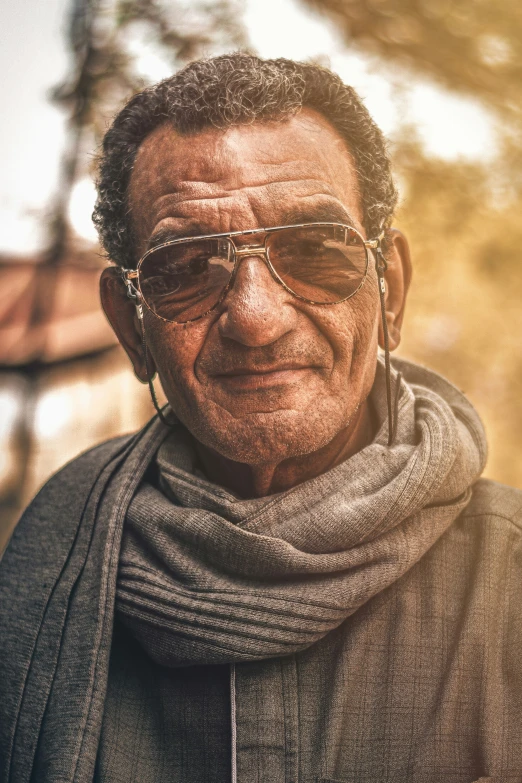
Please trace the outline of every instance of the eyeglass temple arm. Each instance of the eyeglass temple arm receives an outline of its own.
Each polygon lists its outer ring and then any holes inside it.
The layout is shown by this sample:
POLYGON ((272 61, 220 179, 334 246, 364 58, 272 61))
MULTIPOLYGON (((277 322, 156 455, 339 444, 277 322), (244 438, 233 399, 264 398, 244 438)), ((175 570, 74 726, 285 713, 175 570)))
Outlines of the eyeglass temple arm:
POLYGON ((122 268, 120 271, 122 280, 127 289, 127 296, 135 303, 137 308, 141 300, 141 293, 133 282, 133 281, 138 279, 138 270, 122 268))
POLYGON ((366 248, 375 249, 380 249, 382 241, 386 232, 384 230, 375 238, 370 240, 366 240, 364 243, 366 248))

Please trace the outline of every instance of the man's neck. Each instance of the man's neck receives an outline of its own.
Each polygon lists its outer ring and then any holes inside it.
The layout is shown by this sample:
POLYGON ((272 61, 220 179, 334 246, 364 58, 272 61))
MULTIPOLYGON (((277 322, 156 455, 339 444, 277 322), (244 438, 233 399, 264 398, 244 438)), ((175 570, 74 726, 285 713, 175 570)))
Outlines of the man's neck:
POLYGON ((242 498, 261 497, 288 490, 297 485, 329 470, 347 459, 370 443, 373 438, 376 428, 369 402, 365 401, 348 426, 337 434, 334 439, 320 449, 312 453, 288 459, 280 463, 268 463, 249 465, 228 459, 195 440, 197 453, 206 475, 209 480, 232 491, 242 498))

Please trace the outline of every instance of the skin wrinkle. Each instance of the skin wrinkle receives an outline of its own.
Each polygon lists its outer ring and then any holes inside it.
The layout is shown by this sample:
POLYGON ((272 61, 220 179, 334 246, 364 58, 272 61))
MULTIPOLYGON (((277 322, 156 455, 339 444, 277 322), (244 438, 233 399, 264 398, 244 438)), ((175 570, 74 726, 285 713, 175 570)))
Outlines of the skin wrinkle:
MULTIPOLYGON (((334 466, 364 446, 372 438, 373 424, 367 397, 374 380, 379 329, 379 299, 373 263, 366 283, 352 300, 328 307, 313 306, 296 298, 275 281, 263 260, 255 256, 241 258, 234 284, 221 304, 204 318, 187 325, 164 323, 145 309, 145 326, 150 353, 172 408, 194 436, 199 455, 209 478, 243 496, 260 496, 287 489, 334 466), (238 369, 280 366, 306 363, 309 368, 281 374, 276 380, 255 376, 255 386, 239 386, 225 374, 238 369)), ((244 125, 224 131, 208 130, 187 138, 164 126, 153 132, 141 146, 131 181, 130 202, 141 249, 157 234, 205 225, 213 233, 285 224, 287 214, 300 212, 322 221, 327 206, 354 215, 356 227, 363 233, 357 178, 352 159, 333 127, 316 112, 308 110, 285 122, 244 125), (208 185, 199 186, 200 198, 181 201, 190 176, 201 182, 208 176, 208 185), (228 196, 208 204, 207 191, 215 189, 216 175, 214 162, 228 196), (275 187, 267 168, 286 172, 284 188, 275 187), (321 183, 321 195, 308 193, 300 177, 321 183), (275 165, 268 168, 258 160, 271 155, 275 165), (250 185, 264 176, 266 184, 250 185), (178 213, 187 210, 185 220, 178 213)), ((124 297, 124 290, 109 283, 110 269, 102 280, 102 297, 106 311, 142 380, 146 379, 138 324, 132 306, 124 297)), ((388 316, 392 349, 397 344, 405 290, 404 259, 396 252, 397 259, 390 258, 390 304, 388 316)))
MULTIPOLYGON (((194 199, 185 198, 203 182, 200 175, 207 174, 211 181, 205 181, 202 188, 197 188, 198 206, 206 223, 218 222, 220 205, 213 205, 227 177, 226 198, 239 198, 246 210, 240 217, 252 226, 263 225, 263 221, 258 222, 259 201, 266 200, 264 190, 276 187, 270 167, 259 163, 259 157, 271 155, 269 139, 271 132, 283 123, 269 122, 247 127, 258 146, 255 165, 241 157, 240 141, 246 130, 244 126, 230 128, 226 131, 206 130, 189 139, 200 138, 212 147, 212 156, 201 165, 201 171, 195 171, 195 162, 187 161, 185 177, 176 182, 175 190, 163 191, 148 205, 151 191, 144 190, 140 194, 140 211, 133 209, 136 177, 133 173, 130 190, 130 205, 136 224, 136 236, 150 236, 153 228, 140 220, 144 205, 146 211, 155 213, 156 226, 170 214, 172 197, 179 210, 187 202, 185 209, 192 210, 194 199), (229 177, 235 165, 241 172, 241 188, 237 188, 238 177, 229 177), (266 180, 264 188, 259 186, 260 179, 266 180), (219 190, 214 184, 220 182, 219 190), (256 190, 261 190, 259 198, 256 190)), ((292 138, 284 139, 279 154, 289 157, 276 166, 281 170, 292 171, 293 177, 285 176, 287 183, 281 195, 296 184, 298 189, 305 188, 311 180, 323 190, 325 197, 336 192, 335 183, 339 176, 338 165, 347 170, 354 193, 353 206, 356 228, 364 234, 358 194, 359 189, 352 158, 345 145, 325 119, 313 111, 306 110, 289 122, 297 121, 313 142, 312 147, 315 160, 312 168, 304 150, 301 156, 296 156, 292 138), (326 155, 319 135, 327 127, 332 137, 327 149, 334 155, 326 155), (310 120, 313 115, 318 127, 311 132, 310 120), (320 177, 317 176, 317 162, 320 167, 320 177), (332 163, 332 157, 337 160, 337 166, 332 163)), ((168 171, 156 159, 147 174, 159 185, 168 187, 168 171)), ((158 145, 173 132, 169 124, 158 127, 153 134, 158 145)), ((139 150, 134 169, 139 171, 146 146, 146 141, 139 150)), ((243 226, 228 224, 222 231, 242 230, 243 226)), ((278 225, 272 221, 264 225, 278 225)), ((140 255, 146 250, 142 244, 140 255)))
MULTIPOLYGON (((329 199, 324 205, 316 200, 313 208, 309 209, 303 206, 295 208, 283 213, 281 225, 287 225, 311 222, 318 222, 322 221, 343 223, 355 227, 357 222, 341 204, 329 199)), ((168 225, 160 226, 152 235, 147 243, 145 250, 149 250, 159 245, 172 240, 214 233, 210 223, 200 221, 195 223, 191 220, 186 224, 184 216, 171 210, 168 220, 168 225), (170 221, 177 219, 183 222, 179 229, 175 229, 170 221)), ((323 192, 318 191, 301 197, 303 200, 324 195, 323 192)), ((241 243, 241 238, 233 238, 237 245, 241 243)), ((187 207, 191 202, 184 202, 183 206, 187 207)), ((205 202, 204 198, 195 203, 205 202)), ((274 227, 267 225, 263 228, 269 228, 274 227)))
MULTIPOLYGON (((178 217, 181 219, 186 218, 190 218, 190 210, 192 205, 204 206, 211 205, 215 202, 220 209, 223 205, 223 201, 229 200, 233 202, 234 198, 237 197, 237 191, 232 191, 224 194, 202 197, 191 199, 180 200, 169 196, 158 200, 157 206, 159 219, 165 216, 171 217, 178 211, 174 208, 178 206, 179 212, 178 217)), ((300 198, 311 198, 320 196, 329 197, 335 203, 335 198, 333 194, 327 193, 328 189, 323 183, 322 188, 310 193, 303 193, 300 198)), ((265 185, 263 189, 271 195, 274 199, 279 197, 285 193, 285 189, 279 187, 279 183, 275 184, 271 183, 269 186, 265 185)), ((331 206, 332 211, 337 211, 341 217, 350 217, 351 222, 355 223, 354 218, 352 218, 340 204, 336 203, 331 206)), ((255 188, 250 187, 244 189, 244 192, 240 194, 250 201, 256 199, 248 198, 249 195, 253 195, 255 188)), ((298 184, 294 182, 294 186, 298 184)), ((321 183, 313 183, 318 185, 321 183)))
MULTIPOLYGON (((191 221, 187 222, 178 216, 173 215, 158 224, 157 228, 143 248, 143 253, 161 244, 175 239, 202 236, 217 233, 226 233, 226 231, 215 232, 212 223, 209 219, 201 219, 197 222, 191 221)), ((334 203, 321 206, 316 203, 315 208, 308 210, 301 207, 281 216, 279 224, 274 222, 259 227, 264 228, 310 222, 337 222, 356 227, 356 222, 341 206, 334 203)), ((232 238, 237 247, 243 244, 249 244, 252 240, 251 236, 232 238)), ((233 233, 237 228, 229 228, 228 232, 233 233)), ((222 211, 218 210, 219 216, 222 211)))
MULTIPOLYGON (((223 187, 222 177, 220 177, 211 182, 191 181, 181 182, 178 185, 178 192, 166 194, 158 199, 158 207, 164 200, 168 200, 174 203, 184 203, 188 200, 186 196, 195 195, 202 190, 210 185, 219 185, 223 187)), ((327 183, 319 179, 308 179, 282 178, 284 179, 271 178, 269 185, 275 187, 282 185, 288 185, 292 186, 297 185, 303 187, 318 185, 325 188, 330 195, 333 195, 329 188, 327 183)), ((265 172, 264 176, 260 178, 259 183, 252 183, 248 188, 254 190, 257 188, 266 188, 267 184, 266 179, 268 172, 265 172)), ((230 188, 223 195, 233 195, 238 189, 230 188)), ((220 194, 214 194, 213 197, 218 198, 220 194)), ((276 168, 280 169, 280 164, 276 168)))

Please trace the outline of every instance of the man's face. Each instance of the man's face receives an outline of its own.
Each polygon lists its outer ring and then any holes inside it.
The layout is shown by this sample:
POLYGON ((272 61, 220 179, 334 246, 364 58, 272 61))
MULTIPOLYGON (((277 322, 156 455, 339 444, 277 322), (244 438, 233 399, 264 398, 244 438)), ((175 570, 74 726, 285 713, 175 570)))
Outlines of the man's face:
MULTIPOLYGON (((184 325, 163 322, 145 309, 145 327, 148 345, 169 402, 181 420, 199 441, 232 460, 254 465, 279 461, 320 449, 346 427, 371 388, 375 374, 378 325, 378 292, 373 262, 364 287, 348 301, 332 306, 316 306, 297 299, 274 280, 261 256, 242 256, 235 283, 221 304, 201 320, 184 325)), ((130 205, 141 256, 158 234, 164 239, 318 221, 350 223, 364 235, 356 174, 351 156, 335 130, 319 114, 307 109, 291 120, 234 127, 224 131, 213 129, 182 137, 166 124, 145 139, 137 155, 130 186, 130 205)), ((251 243, 253 238, 239 238, 236 245, 251 243)))

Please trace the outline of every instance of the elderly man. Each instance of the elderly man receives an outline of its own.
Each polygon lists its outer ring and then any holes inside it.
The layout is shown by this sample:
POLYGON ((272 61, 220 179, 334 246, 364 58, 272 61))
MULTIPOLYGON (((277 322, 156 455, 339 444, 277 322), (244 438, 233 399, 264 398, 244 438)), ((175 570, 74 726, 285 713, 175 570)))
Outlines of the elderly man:
POLYGON ((236 54, 198 62, 131 99, 104 139, 95 221, 111 262, 100 279, 103 307, 140 380, 151 385, 156 372, 170 404, 138 435, 105 443, 64 468, 38 495, 18 526, 1 569, 4 651, 0 746, 4 782, 215 783, 420 782, 522 781, 521 492, 480 479, 487 452, 482 426, 469 401, 450 384, 427 369, 388 359, 399 340, 410 271, 409 247, 401 233, 390 228, 396 197, 383 138, 353 90, 321 67, 236 54))

